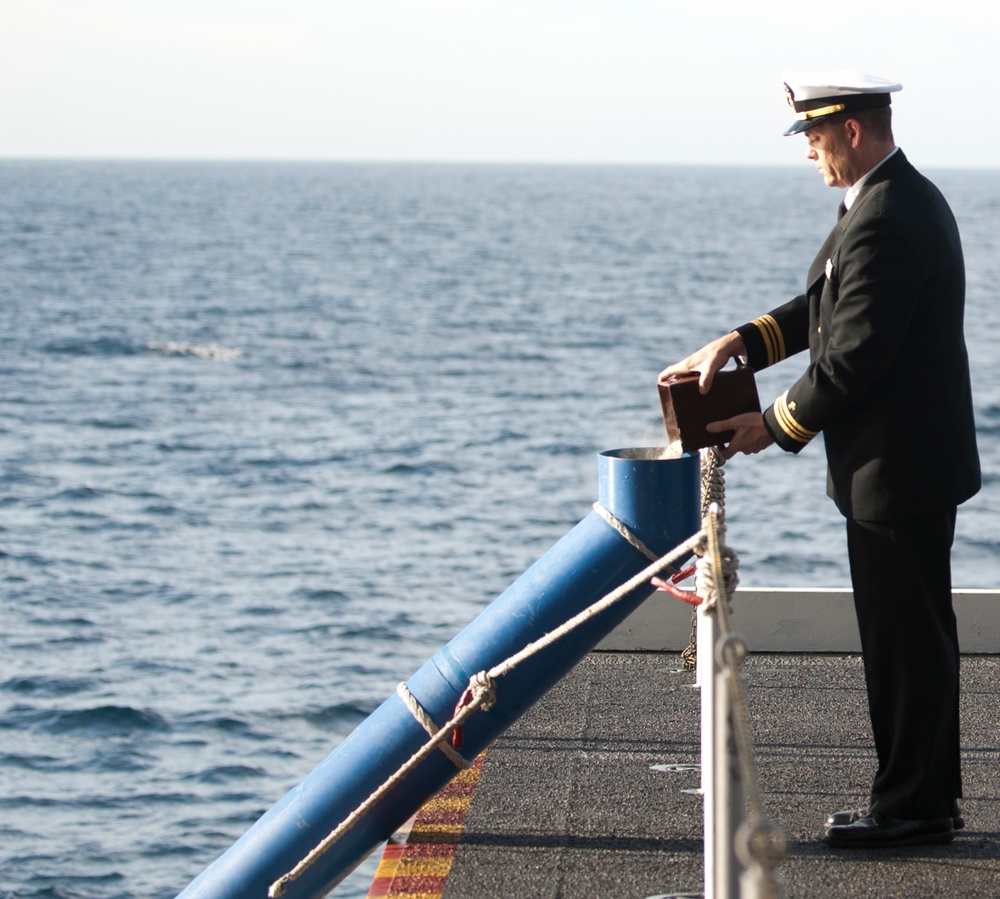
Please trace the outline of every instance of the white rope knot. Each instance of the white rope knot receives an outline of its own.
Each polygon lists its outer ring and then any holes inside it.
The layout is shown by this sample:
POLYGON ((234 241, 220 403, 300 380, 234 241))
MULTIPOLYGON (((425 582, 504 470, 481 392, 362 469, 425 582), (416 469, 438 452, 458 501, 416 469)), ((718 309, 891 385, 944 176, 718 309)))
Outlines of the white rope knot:
POLYGON ((496 685, 494 679, 490 677, 486 671, 480 671, 470 679, 470 688, 474 699, 482 710, 487 711, 495 704, 497 698, 496 693, 496 685))

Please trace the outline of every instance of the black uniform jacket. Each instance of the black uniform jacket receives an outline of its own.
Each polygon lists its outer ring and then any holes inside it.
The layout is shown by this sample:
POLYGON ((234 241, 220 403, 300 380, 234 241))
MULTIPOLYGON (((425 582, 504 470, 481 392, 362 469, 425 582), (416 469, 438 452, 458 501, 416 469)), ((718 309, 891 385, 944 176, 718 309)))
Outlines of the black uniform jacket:
POLYGON ((802 376, 764 412, 765 424, 781 448, 797 453, 822 431, 828 459, 828 492, 844 515, 861 520, 883 520, 924 514, 961 503, 980 489, 980 476, 968 358, 963 331, 965 280, 963 255, 957 224, 942 194, 897 151, 874 172, 853 204, 828 237, 809 269, 805 294, 738 329, 746 344, 749 364, 758 370, 808 348, 811 362, 802 376))

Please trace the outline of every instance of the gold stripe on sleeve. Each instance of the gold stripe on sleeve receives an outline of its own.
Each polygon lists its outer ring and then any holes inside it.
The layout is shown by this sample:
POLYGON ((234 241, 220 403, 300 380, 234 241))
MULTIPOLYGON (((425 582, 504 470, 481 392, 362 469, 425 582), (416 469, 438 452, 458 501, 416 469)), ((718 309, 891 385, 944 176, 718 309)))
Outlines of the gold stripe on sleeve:
POLYGON ((767 353, 767 366, 772 365, 782 360, 787 356, 782 332, 775 319, 768 313, 750 322, 760 331, 767 353))
POLYGON ((795 420, 789 407, 786 390, 775 402, 773 408, 778 425, 792 439, 804 444, 809 442, 819 433, 805 428, 795 420))

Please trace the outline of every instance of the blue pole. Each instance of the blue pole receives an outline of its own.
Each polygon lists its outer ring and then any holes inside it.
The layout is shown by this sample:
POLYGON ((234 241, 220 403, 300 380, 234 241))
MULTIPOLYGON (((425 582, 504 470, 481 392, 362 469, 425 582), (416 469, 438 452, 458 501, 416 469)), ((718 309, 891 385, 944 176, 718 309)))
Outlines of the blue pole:
MULTIPOLYGON (((582 611, 649 566, 649 559, 593 511, 546 553, 408 681, 408 689, 439 727, 449 721, 473 674, 489 670, 582 611)), ((181 899, 264 899, 271 884, 290 871, 425 743, 429 737, 398 696, 393 695, 180 894, 181 899)), ((658 557, 667 553, 700 529, 700 462, 697 454, 663 460, 660 448, 610 450, 598 456, 599 501, 658 557)), ((497 681, 497 701, 491 709, 475 713, 465 724, 462 756, 471 761, 654 591, 645 584, 553 644, 523 662, 497 681)), ((453 762, 437 750, 399 783, 301 876, 287 884, 284 895, 290 899, 322 897, 403 824, 458 772, 453 762)))

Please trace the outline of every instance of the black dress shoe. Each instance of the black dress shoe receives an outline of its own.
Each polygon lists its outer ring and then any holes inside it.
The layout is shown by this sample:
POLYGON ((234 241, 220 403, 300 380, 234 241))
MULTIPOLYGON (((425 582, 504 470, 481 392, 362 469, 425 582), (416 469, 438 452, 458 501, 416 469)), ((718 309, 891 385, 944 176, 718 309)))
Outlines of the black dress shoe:
MULTIPOLYGON (((828 815, 824 823, 825 828, 848 825, 869 814, 867 810, 861 808, 835 812, 828 815)), ((960 830, 965 827, 961 800, 956 799, 954 804, 952 822, 953 829, 960 830)))
POLYGON ((826 830, 823 840, 833 848, 879 848, 951 842, 955 836, 951 818, 928 820, 914 820, 900 819, 877 813, 870 813, 846 825, 833 825, 826 830))

